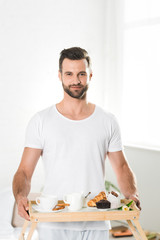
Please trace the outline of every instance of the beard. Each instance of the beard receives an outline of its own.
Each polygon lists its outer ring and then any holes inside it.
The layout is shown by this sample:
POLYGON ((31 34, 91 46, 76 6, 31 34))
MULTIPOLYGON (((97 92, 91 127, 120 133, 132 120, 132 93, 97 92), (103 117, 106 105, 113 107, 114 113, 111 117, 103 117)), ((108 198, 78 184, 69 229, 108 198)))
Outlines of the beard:
POLYGON ((71 85, 67 86, 63 84, 63 83, 62 81, 62 85, 65 92, 71 97, 78 99, 84 99, 86 95, 86 93, 88 89, 88 88, 89 87, 87 83, 85 86, 84 86, 80 84, 74 85, 71 85), (77 86, 82 88, 79 89, 71 90, 71 88, 72 86, 77 86))

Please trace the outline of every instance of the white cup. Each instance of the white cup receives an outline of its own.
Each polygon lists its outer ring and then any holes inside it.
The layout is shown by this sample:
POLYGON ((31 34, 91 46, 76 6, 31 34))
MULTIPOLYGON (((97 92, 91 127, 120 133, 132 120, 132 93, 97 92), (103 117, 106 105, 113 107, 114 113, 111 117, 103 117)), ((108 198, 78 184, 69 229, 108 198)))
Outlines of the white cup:
POLYGON ((47 211, 51 211, 57 204, 58 200, 57 196, 51 195, 42 194, 41 196, 36 198, 36 202, 38 206, 42 209, 47 211))
POLYGON ((91 200, 88 198, 84 198, 83 202, 83 206, 85 209, 88 205, 86 204, 91 200))
POLYGON ((120 196, 117 197, 113 195, 110 193, 109 194, 107 198, 107 200, 111 202, 111 207, 112 209, 117 208, 120 206, 120 196))
POLYGON ((83 194, 81 193, 71 193, 73 194, 69 194, 65 195, 63 200, 65 201, 63 202, 70 204, 70 206, 68 206, 68 209, 72 211, 77 211, 81 209, 82 209, 84 200, 83 194))

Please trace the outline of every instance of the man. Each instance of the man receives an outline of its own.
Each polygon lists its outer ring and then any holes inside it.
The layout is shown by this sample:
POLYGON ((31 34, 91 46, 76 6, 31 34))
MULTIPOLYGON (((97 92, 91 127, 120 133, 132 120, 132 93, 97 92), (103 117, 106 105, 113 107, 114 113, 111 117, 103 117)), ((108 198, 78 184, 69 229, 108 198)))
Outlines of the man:
MULTIPOLYGON (((64 194, 75 192, 84 192, 86 195, 90 190, 92 193, 92 197, 105 190, 104 181, 104 167, 107 154, 111 164, 116 175, 119 186, 125 197, 135 200, 139 208, 140 204, 138 197, 135 177, 128 164, 123 154, 120 134, 118 125, 113 115, 104 111, 99 107, 94 104, 87 102, 87 92, 92 76, 90 58, 86 50, 75 47, 69 49, 65 49, 61 52, 59 62, 59 78, 62 83, 64 93, 64 97, 61 102, 38 113, 32 118, 27 128, 25 146, 21 162, 13 181, 13 191, 18 207, 19 215, 28 220, 30 219, 27 212, 28 208, 28 201, 27 197, 30 190, 31 178, 39 158, 42 156, 44 164, 46 178, 43 192, 57 195, 59 199, 63 199, 64 194)), ((46 233, 48 233, 47 239, 103 239, 107 240, 109 226, 108 222, 74 222, 72 223, 58 223, 42 224, 40 231, 40 239, 46 239, 46 233)))

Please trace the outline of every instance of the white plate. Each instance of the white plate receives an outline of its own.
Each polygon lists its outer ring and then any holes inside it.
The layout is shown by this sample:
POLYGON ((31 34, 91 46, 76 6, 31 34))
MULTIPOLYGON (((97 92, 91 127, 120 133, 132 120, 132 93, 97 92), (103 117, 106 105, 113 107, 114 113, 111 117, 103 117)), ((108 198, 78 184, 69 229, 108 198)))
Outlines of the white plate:
POLYGON ((60 212, 65 209, 56 210, 52 211, 54 210, 45 210, 40 208, 40 206, 33 204, 32 206, 34 210, 38 211, 39 212, 48 213, 52 212, 53 213, 60 212))
POLYGON ((98 211, 96 210, 100 211, 104 211, 113 210, 112 208, 98 209, 100 208, 94 207, 87 207, 88 209, 98 211))
POLYGON ((97 210, 97 207, 91 207, 87 206, 88 209, 97 210))
POLYGON ((110 208, 98 209, 97 207, 97 210, 102 211, 114 211, 115 210, 116 212, 117 208, 110 208))
POLYGON ((120 205, 116 208, 106 208, 102 209, 95 207, 89 207, 87 206, 88 209, 90 209, 102 211, 116 210, 120 207, 121 207, 122 204, 120 205))

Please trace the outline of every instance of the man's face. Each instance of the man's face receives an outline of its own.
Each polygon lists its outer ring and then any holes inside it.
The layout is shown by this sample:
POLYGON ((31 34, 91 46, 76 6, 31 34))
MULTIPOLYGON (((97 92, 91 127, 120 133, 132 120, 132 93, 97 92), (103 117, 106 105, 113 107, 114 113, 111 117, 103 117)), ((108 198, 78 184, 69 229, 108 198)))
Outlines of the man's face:
POLYGON ((89 83, 90 79, 91 81, 92 74, 89 69, 87 61, 85 59, 77 60, 72 60, 65 58, 62 64, 62 72, 59 72, 59 77, 62 82, 62 85, 65 92, 70 96, 74 98, 81 99, 84 97, 88 89, 89 83))

